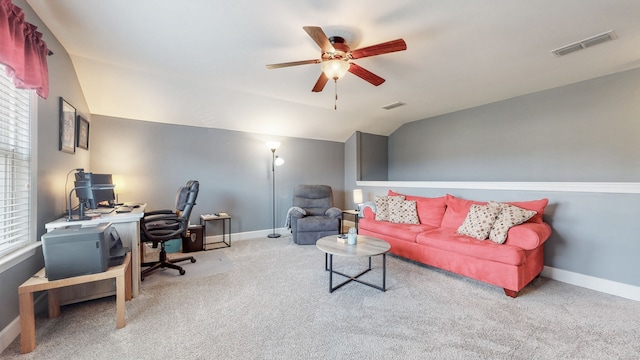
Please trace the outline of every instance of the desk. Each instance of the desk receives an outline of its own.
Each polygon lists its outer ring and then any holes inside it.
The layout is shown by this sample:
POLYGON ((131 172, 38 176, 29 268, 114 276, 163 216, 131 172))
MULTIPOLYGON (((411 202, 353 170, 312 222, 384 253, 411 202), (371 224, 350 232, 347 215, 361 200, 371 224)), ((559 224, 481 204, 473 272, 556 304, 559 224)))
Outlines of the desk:
MULTIPOLYGON (((117 213, 114 211, 89 220, 75 221, 70 222, 66 221, 66 217, 45 224, 45 229, 49 232, 57 228, 80 225, 83 226, 95 226, 101 223, 107 222, 111 222, 118 232, 121 238, 123 245, 131 249, 131 280, 132 296, 137 297, 139 293, 140 285, 141 262, 140 239, 140 220, 144 215, 146 204, 142 204, 139 208, 135 208, 129 213, 117 213)), ((113 295, 116 289, 111 281, 104 281, 61 289, 60 296, 61 304, 68 304, 103 297, 113 295)))
POLYGON ((59 289, 73 285, 82 284, 103 280, 111 279, 115 279, 116 287, 116 325, 118 329, 122 328, 126 325, 125 314, 125 300, 131 300, 131 293, 127 290, 131 288, 131 253, 127 253, 122 264, 111 267, 104 272, 50 281, 45 277, 45 268, 42 269, 32 277, 18 287, 19 301, 19 308, 21 328, 21 353, 27 353, 32 351, 36 348, 35 326, 34 305, 33 292, 47 290, 48 292, 48 309, 50 318, 54 318, 60 316, 60 298, 59 289))

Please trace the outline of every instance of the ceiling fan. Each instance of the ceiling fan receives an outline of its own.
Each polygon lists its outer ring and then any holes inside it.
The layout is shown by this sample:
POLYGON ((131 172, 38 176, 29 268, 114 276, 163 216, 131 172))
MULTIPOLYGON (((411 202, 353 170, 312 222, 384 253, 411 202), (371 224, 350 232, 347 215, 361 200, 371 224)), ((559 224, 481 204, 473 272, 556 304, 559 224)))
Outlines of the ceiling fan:
POLYGON ((393 52, 406 50, 407 46, 403 38, 353 50, 346 44, 344 38, 337 36, 327 37, 323 30, 319 27, 313 26, 304 26, 303 28, 316 43, 318 44, 322 51, 320 59, 315 59, 265 65, 269 69, 275 69, 285 67, 309 64, 316 64, 321 63, 322 72, 311 92, 321 92, 330 78, 337 82, 338 79, 345 75, 347 71, 361 78, 375 86, 379 86, 386 80, 350 61, 353 59, 359 59, 371 56, 380 55, 393 52))

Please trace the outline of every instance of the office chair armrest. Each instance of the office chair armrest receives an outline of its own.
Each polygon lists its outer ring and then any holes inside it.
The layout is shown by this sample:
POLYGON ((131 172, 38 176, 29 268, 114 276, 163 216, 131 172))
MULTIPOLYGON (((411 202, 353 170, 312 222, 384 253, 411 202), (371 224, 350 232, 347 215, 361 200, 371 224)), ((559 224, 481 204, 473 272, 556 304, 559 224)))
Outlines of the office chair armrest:
POLYGON ((145 217, 149 216, 160 215, 167 215, 172 214, 175 216, 176 216, 176 212, 172 210, 168 210, 164 209, 166 210, 159 210, 149 211, 145 211, 144 214, 145 217))
POLYGON ((162 223, 153 223, 151 227, 146 226, 146 223, 142 223, 141 229, 147 241, 157 242, 180 238, 185 234, 188 221, 185 219, 174 218, 161 219, 162 223))

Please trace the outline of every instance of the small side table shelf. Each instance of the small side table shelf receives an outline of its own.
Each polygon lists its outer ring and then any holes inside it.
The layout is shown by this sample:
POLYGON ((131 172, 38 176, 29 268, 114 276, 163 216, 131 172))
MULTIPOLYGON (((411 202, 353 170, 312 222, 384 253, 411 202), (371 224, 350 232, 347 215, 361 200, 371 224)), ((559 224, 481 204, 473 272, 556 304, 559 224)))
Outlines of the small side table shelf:
MULTIPOLYGON (((343 219, 345 214, 353 216, 356 230, 358 229, 359 215, 359 211, 355 210, 342 210, 343 219)), ((339 232, 343 233, 343 226, 342 221, 345 219, 341 220, 340 229, 341 231, 339 232)))
POLYGON ((230 233, 231 229, 231 217, 227 215, 204 214, 200 216, 200 223, 203 228, 203 250, 213 250, 217 249, 231 246, 231 237, 230 233), (206 223, 210 221, 222 221, 222 241, 211 242, 207 243, 206 223), (207 245, 216 245, 216 247, 207 249, 207 245))

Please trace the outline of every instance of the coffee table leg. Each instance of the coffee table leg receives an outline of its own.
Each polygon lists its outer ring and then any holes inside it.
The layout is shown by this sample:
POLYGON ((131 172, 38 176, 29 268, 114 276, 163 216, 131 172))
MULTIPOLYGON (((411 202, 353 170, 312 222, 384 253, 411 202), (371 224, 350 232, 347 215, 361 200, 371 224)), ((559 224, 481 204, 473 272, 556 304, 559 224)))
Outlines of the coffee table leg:
POLYGON ((384 253, 382 254, 383 260, 383 270, 382 287, 382 291, 385 292, 386 290, 386 253, 384 253))
POLYGON ((329 290, 331 294, 334 290, 332 285, 333 269, 332 265, 333 261, 333 255, 331 254, 329 254, 329 290))

